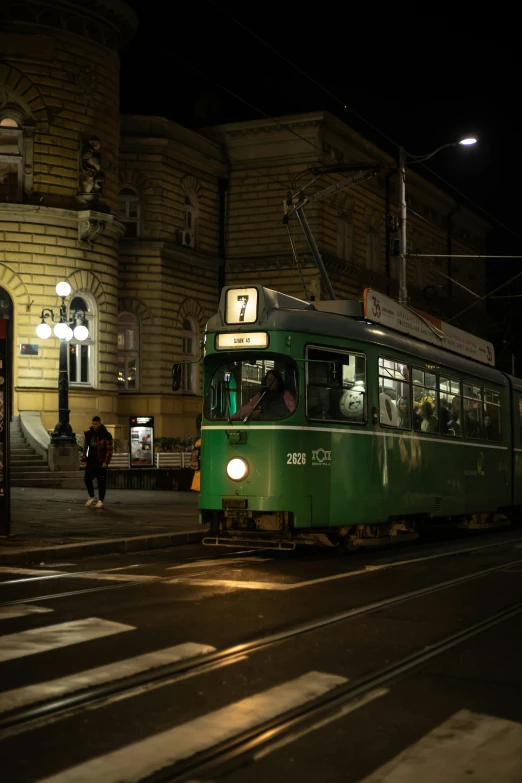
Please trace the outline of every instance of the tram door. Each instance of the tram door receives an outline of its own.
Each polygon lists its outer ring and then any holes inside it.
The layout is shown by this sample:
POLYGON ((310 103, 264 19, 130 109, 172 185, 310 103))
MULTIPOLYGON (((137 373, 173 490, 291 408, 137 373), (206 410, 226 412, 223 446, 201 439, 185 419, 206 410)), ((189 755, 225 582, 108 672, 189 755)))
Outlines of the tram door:
POLYGON ((12 385, 12 361, 10 347, 10 321, 8 317, 9 313, 7 308, 2 308, 2 300, 0 297, 0 535, 8 535, 10 531, 10 491, 9 448, 10 400, 10 392, 12 385))

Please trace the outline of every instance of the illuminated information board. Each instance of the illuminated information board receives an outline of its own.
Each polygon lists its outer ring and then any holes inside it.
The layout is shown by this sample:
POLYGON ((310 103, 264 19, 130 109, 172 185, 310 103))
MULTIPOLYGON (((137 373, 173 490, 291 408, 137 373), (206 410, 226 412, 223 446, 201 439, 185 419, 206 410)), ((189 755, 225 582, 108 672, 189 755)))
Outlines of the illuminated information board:
POLYGON ((216 336, 216 349, 221 350, 230 349, 253 348, 267 348, 269 343, 268 333, 264 332, 254 332, 250 333, 244 332, 242 333, 221 333, 216 336))
POLYGON ((227 325, 256 323, 258 316, 258 290, 252 286, 247 288, 236 288, 228 290, 226 294, 226 298, 225 321, 227 325))

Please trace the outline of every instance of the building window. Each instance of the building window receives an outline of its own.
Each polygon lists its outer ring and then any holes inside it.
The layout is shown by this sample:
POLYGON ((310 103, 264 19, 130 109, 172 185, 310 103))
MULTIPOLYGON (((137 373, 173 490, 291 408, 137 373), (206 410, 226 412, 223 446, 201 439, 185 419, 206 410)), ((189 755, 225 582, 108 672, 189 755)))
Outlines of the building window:
POLYGON ((198 356, 197 349, 198 339, 196 326, 191 318, 185 318, 183 322, 182 344, 183 358, 183 392, 197 394, 198 376, 198 365, 196 361, 198 356))
POLYGON ((139 192, 133 187, 127 186, 120 190, 118 202, 118 220, 125 225, 126 229, 125 239, 137 239, 140 235, 140 214, 141 213, 139 192))
POLYGON ((367 268, 373 271, 380 271, 380 236, 378 220, 373 218, 369 221, 366 239, 366 264, 367 268))
POLYGON ((197 214, 197 200, 195 195, 186 195, 184 199, 184 228, 186 232, 190 232, 191 240, 190 242, 186 241, 185 244, 194 248, 196 244, 197 214))
POLYGON ((5 112, 0 114, 0 202, 16 202, 21 200, 22 196, 23 174, 23 133, 21 121, 12 116, 13 112, 7 115, 5 112))
POLYGON ((138 391, 139 387, 138 367, 139 365, 139 329, 137 317, 131 313, 121 313, 118 317, 118 389, 121 391, 129 391, 133 392, 138 391))
POLYGON ((339 258, 351 262, 353 258, 353 223, 345 218, 338 218, 337 223, 337 254, 339 258))
POLYGON ((95 373, 95 331, 96 323, 94 302, 86 294, 73 296, 69 308, 70 316, 76 311, 82 311, 85 316, 77 322, 86 326, 89 331, 88 339, 81 341, 73 339, 68 343, 69 357, 69 380, 71 385, 93 386, 95 373))

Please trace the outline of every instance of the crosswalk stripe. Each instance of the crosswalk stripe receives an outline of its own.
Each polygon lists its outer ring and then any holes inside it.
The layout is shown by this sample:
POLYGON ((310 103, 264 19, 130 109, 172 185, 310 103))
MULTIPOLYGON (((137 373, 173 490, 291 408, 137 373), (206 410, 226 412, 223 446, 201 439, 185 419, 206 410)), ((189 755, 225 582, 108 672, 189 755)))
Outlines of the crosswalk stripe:
POLYGON ((155 772, 237 735, 322 695, 345 683, 347 678, 336 675, 312 671, 300 677, 241 700, 153 736, 63 771, 39 781, 39 783, 90 783, 94 780, 101 780, 105 783, 137 783, 155 772))
POLYGON ((455 783, 466 780, 472 780, 477 783, 489 783, 496 780, 505 783, 517 783, 521 780, 522 756, 522 724, 517 722, 490 715, 475 713, 463 708, 401 753, 365 778, 361 783, 403 783, 407 781, 422 781, 426 783, 439 783, 443 781, 455 783))
POLYGON ((47 613, 54 611, 50 608, 42 607, 27 604, 25 605, 20 605, 4 606, 0 607, 0 620, 10 619, 35 614, 47 613))
POLYGON ((18 688, 0 694, 0 713, 20 708, 46 700, 59 697, 90 687, 107 683, 175 662, 208 653, 215 652, 215 648, 211 646, 189 642, 109 664, 45 682, 18 688))
POLYGON ((41 628, 32 629, 21 632, 0 637, 0 662, 6 661, 99 638, 116 634, 125 631, 136 630, 133 626, 126 625, 92 617, 80 620, 67 622, 41 628))

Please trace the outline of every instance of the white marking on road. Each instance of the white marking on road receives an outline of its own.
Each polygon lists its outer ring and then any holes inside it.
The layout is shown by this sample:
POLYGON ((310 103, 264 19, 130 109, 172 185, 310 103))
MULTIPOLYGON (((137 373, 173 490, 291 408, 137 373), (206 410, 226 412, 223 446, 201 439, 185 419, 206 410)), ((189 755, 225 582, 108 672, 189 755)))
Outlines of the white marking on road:
POLYGON ((0 695, 0 712, 5 712, 43 701, 60 697, 87 688, 125 678, 146 671, 200 655, 215 652, 215 648, 211 646, 189 642, 116 662, 46 682, 30 685, 7 691, 0 695))
POLYGON ((0 606, 0 620, 5 620, 28 615, 52 612, 53 610, 49 608, 26 604, 28 605, 24 605, 0 606))
POLYGON ((388 694, 390 689, 383 688, 372 691, 359 699, 341 707, 337 712, 307 727, 300 731, 290 734, 262 749, 253 756, 254 760, 257 761, 277 750, 290 744, 300 739, 308 734, 321 728, 365 706, 376 699, 388 694))
POLYGON ((108 572, 119 569, 108 569, 108 571, 86 571, 88 572, 49 571, 31 572, 38 573, 38 576, 31 576, 24 578, 15 579, 0 581, 0 586, 14 584, 30 583, 45 580, 58 579, 62 578, 69 579, 76 579, 124 582, 135 581, 146 581, 150 582, 160 580, 160 576, 132 574, 116 574, 108 572))
POLYGON ((188 577, 182 577, 172 580, 168 580, 167 584, 178 582, 190 585, 195 585, 205 587, 226 587, 240 589, 283 591, 294 590, 317 585, 396 567, 408 565, 446 557, 478 551, 484 549, 490 549, 494 546, 500 546, 506 543, 513 543, 508 541, 492 545, 485 545, 424 556, 396 561, 392 561, 377 565, 369 565, 361 569, 335 574, 310 580, 293 583, 282 583, 226 580, 214 579, 200 579, 188 577))
POLYGON ((161 576, 132 574, 111 574, 103 572, 91 572, 87 573, 77 574, 71 573, 67 575, 74 578, 89 580, 94 580, 124 582, 138 581, 149 582, 157 581, 161 579, 161 576))
POLYGON ((465 779, 476 783, 490 783, 494 781, 505 783, 520 783, 522 764, 522 724, 516 722, 465 710, 461 710, 390 761, 364 779, 361 783, 437 783, 462 783, 465 779))
POLYGON ((236 558, 221 558, 202 560, 166 568, 165 570, 174 570, 191 568, 204 567, 229 566, 237 564, 271 562, 273 558, 262 558, 254 556, 250 557, 236 558))
POLYGON ((280 591, 289 589, 300 586, 300 584, 283 584, 267 582, 262 582, 231 580, 209 579, 201 579, 188 577, 186 578, 175 578, 164 582, 167 584, 176 584, 193 585, 205 587, 212 587, 257 590, 280 591))
POLYGON ((54 570, 50 570, 42 568, 37 570, 38 569, 31 569, 11 567, 0 567, 0 573, 12 574, 35 575, 41 576, 44 575, 49 575, 58 574, 61 572, 54 570))
POLYGON ((11 660, 103 637, 112 635, 126 631, 135 630, 133 626, 126 625, 92 617, 80 620, 63 623, 42 628, 31 629, 23 632, 7 635, 0 637, 0 662, 11 660))
POLYGON ((148 738, 45 778, 38 783, 90 783, 94 780, 101 780, 105 783, 137 783, 155 772, 237 735, 322 695, 345 683, 346 677, 318 672, 310 672, 302 676, 241 700, 148 738))

